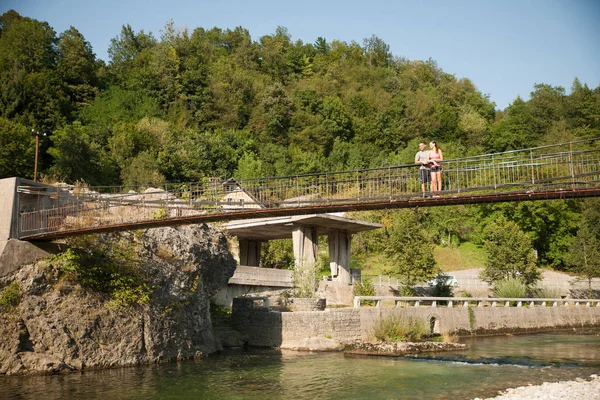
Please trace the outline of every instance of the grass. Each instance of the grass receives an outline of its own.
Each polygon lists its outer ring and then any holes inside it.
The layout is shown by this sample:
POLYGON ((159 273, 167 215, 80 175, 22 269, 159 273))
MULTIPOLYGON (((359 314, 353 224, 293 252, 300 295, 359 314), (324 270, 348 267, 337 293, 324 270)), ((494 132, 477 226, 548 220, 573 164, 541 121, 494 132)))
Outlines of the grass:
MULTIPOLYGON (((482 267, 485 263, 486 257, 484 250, 472 243, 466 242, 457 247, 446 247, 436 246, 434 250, 434 256, 439 267, 445 272, 455 271, 482 267)), ((386 275, 385 271, 389 269, 393 266, 393 262, 389 258, 382 254, 360 254, 351 256, 351 268, 362 268, 362 275, 386 275)))
POLYGON ((420 319, 409 316, 393 315, 389 317, 381 319, 372 326, 372 334, 378 342, 393 343, 403 341, 420 341, 428 332, 426 324, 420 319))
POLYGON ((437 246, 434 250, 434 256, 438 264, 442 271, 447 272, 476 268, 482 267, 485 263, 486 259, 486 255, 483 249, 472 243, 466 242, 457 247, 443 247, 437 246))

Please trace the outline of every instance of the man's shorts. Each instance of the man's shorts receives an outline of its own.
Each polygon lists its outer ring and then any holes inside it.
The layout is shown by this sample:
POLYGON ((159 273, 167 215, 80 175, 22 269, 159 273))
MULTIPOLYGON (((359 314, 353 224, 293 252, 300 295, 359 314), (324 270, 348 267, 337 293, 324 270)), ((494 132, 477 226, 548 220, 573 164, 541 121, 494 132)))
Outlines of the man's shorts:
POLYGON ((431 182, 430 169, 428 168, 422 168, 424 169, 420 169, 420 179, 421 183, 424 183, 431 182))

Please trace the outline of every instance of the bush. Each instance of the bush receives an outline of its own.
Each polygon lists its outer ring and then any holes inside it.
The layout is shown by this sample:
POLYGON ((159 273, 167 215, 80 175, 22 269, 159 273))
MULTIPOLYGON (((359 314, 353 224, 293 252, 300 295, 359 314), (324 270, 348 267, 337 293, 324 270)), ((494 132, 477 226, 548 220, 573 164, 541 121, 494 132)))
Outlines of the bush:
MULTIPOLYGON (((376 296, 375 288, 372 282, 369 278, 364 278, 360 280, 362 281, 357 281, 353 283, 352 290, 354 296, 376 296)), ((370 300, 366 301, 363 301, 362 304, 369 305, 374 305, 376 301, 370 300)))
POLYGON ((72 247, 63 252, 53 255, 49 264, 58 271, 59 276, 78 283, 83 287, 91 291, 109 294, 111 300, 105 305, 115 308, 126 308, 138 304, 146 304, 150 301, 151 289, 148 283, 149 279, 139 267, 135 244, 122 238, 93 235, 71 240, 72 247))
POLYGON ((406 284, 401 284, 398 290, 399 297, 400 296, 405 297, 414 296, 416 295, 416 291, 414 287, 410 285, 406 284))
POLYGON ((453 297, 453 288, 451 284, 449 276, 444 274, 438 274, 436 277, 432 292, 432 296, 437 297, 453 297))
POLYGON ((549 298, 556 299, 561 298, 561 293, 560 289, 542 286, 532 290, 532 296, 536 298, 549 298))
POLYGON ((402 341, 417 341, 422 339, 428 332, 428 328, 425 323, 425 322, 420 319, 412 317, 392 315, 392 316, 380 320, 372 327, 372 333, 376 340, 381 342, 392 343, 402 341))
POLYGON ((372 282, 369 278, 364 278, 359 281, 353 283, 353 296, 376 296, 375 288, 372 282))
POLYGON ((13 282, 5 288, 0 294, 0 311, 7 312, 15 308, 20 302, 20 287, 17 282, 13 282))
POLYGON ((527 297, 527 287, 523 281, 517 278, 509 277, 502 280, 496 281, 493 292, 494 297, 501 298, 523 298, 527 297))

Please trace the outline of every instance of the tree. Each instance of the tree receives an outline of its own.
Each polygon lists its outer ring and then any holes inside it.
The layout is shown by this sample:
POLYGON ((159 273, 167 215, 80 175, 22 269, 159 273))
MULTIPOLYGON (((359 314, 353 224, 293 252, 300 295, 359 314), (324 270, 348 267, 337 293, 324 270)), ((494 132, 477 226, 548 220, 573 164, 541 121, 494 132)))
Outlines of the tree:
POLYGON ((591 230, 588 222, 585 219, 580 226, 577 235, 572 242, 568 258, 568 263, 574 271, 584 276, 588 281, 588 286, 589 296, 592 297, 592 291, 591 282, 593 278, 600 278, 600 242, 591 230))
POLYGON ((77 29, 72 26, 60 35, 58 41, 58 54, 57 71, 60 77, 65 84, 70 97, 75 106, 84 104, 88 104, 97 96, 96 59, 91 46, 77 29))
POLYGON ((71 183, 81 180, 93 184, 97 183, 102 169, 99 164, 98 159, 98 147, 95 143, 91 142, 86 128, 77 121, 71 125, 68 125, 54 132, 52 138, 54 145, 48 149, 48 153, 54 158, 54 164, 50 170, 57 178, 71 183))
POLYGON ((540 268, 538 268, 531 239, 528 235, 523 232, 515 222, 509 221, 502 215, 495 222, 488 225, 485 230, 484 235, 484 248, 487 254, 487 260, 484 269, 481 274, 482 279, 491 283, 510 277, 521 279, 525 284, 530 285, 534 284, 541 276, 540 268))
POLYGON ((4 118, 0 117, 0 179, 15 176, 32 178, 33 174, 33 169, 35 145, 35 140, 30 131, 23 126, 12 122, 4 118))
POLYGON ((417 211, 411 210, 403 210, 391 215, 391 225, 388 229, 388 237, 385 244, 385 253, 394 261, 394 266, 386 272, 405 281, 408 286, 412 286, 419 282, 423 282, 435 276, 440 271, 437 267, 433 252, 434 246, 419 222, 417 211))
POLYGON ((380 38, 373 34, 370 38, 365 38, 363 41, 365 52, 368 58, 368 65, 371 67, 377 66, 382 67, 387 67, 391 62, 391 54, 389 51, 390 47, 380 38))

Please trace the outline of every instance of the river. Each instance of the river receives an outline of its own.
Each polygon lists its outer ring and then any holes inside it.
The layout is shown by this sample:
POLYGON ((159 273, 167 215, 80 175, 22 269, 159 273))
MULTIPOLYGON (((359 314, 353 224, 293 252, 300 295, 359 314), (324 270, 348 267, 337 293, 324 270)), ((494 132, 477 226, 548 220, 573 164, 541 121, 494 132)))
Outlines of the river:
POLYGON ((133 367, 54 376, 0 377, 0 399, 15 399, 226 399, 466 399, 492 396, 502 389, 547 381, 570 380, 600 372, 600 335, 537 334, 531 335, 478 338, 462 340, 471 345, 470 350, 407 358, 345 355, 341 353, 300 353, 271 349, 231 350, 196 361, 189 361, 156 366, 133 367))

